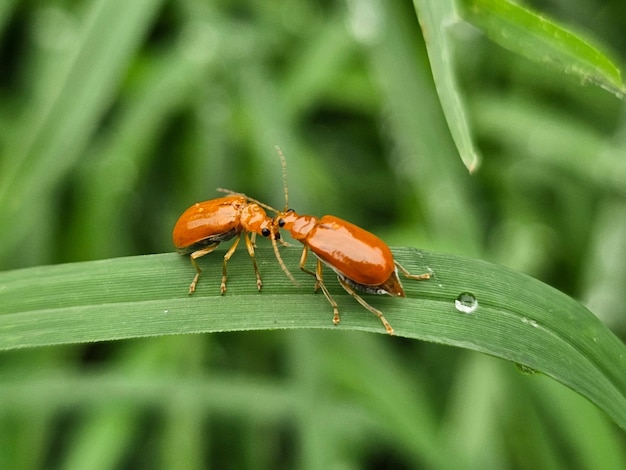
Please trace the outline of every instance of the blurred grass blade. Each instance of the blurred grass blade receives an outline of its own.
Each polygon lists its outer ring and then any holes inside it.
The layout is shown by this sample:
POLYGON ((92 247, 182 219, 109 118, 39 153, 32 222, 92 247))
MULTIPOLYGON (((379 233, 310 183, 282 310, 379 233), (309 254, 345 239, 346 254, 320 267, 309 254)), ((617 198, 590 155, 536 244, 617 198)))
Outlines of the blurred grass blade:
MULTIPOLYGON (((74 166, 97 123, 110 105, 116 90, 135 51, 140 45, 162 0, 144 0, 129 2, 122 0, 100 0, 86 4, 81 26, 69 32, 63 55, 56 55, 54 48, 46 44, 40 47, 36 63, 49 64, 35 74, 43 79, 36 83, 39 89, 26 113, 19 117, 15 132, 3 152, 11 157, 1 161, 0 182, 0 226, 10 226, 11 230, 0 231, 0 255, 11 250, 32 227, 33 219, 25 208, 39 203, 74 166)), ((65 15, 58 14, 64 21, 73 24, 65 15)))
POLYGON ((471 172, 477 169, 480 163, 480 155, 474 146, 465 108, 456 82, 453 58, 453 53, 447 28, 458 20, 454 0, 439 0, 435 1, 423 0, 414 0, 414 4, 423 33, 434 80, 437 91, 449 128, 462 160, 467 169, 471 172))
MULTIPOLYGON (((229 263, 229 289, 225 296, 219 296, 220 256, 210 256, 201 262, 205 270, 198 291, 191 299, 186 292, 194 271, 187 260, 173 253, 24 269, 0 273, 0 349, 6 349, 173 334, 284 328, 333 328, 331 309, 323 296, 314 294, 310 277, 298 271, 301 287, 294 286, 285 278, 270 248, 258 249, 259 266, 264 280, 263 293, 257 293, 251 263, 242 252, 229 263)), ((397 260, 416 273, 432 270, 435 278, 428 281, 404 281, 407 299, 368 296, 369 303, 383 310, 398 335, 471 349, 518 363, 551 376, 589 399, 626 429, 626 346, 577 301, 534 279, 500 266, 445 254, 419 252, 413 249, 395 249, 397 260), (455 300, 462 292, 470 292, 479 302, 473 313, 463 313, 455 307, 455 300)), ((345 293, 329 274, 328 286, 338 302, 342 317, 340 328, 384 333, 381 323, 345 293)), ((288 266, 297 266, 300 249, 283 249, 283 256, 288 266)))
POLYGON ((505 0, 460 0, 464 10, 463 15, 465 19, 479 28, 491 39, 503 47, 537 62, 557 68, 568 74, 577 75, 584 82, 592 82, 621 98, 626 92, 619 69, 601 50, 586 39, 525 8, 505 0))
POLYGON ((17 3, 17 0, 6 0, 0 3, 0 31, 4 31, 5 25, 9 21, 10 17, 17 3))

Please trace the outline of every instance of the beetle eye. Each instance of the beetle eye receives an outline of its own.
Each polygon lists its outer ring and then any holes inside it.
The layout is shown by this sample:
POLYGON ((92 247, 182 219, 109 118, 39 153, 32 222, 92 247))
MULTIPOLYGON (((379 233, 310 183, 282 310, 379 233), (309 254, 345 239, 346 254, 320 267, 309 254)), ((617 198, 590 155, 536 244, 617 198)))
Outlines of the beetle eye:
POLYGON ((282 227, 280 228, 284 227, 285 223, 285 221, 283 219, 279 219, 278 223, 279 227, 282 227))
POLYGON ((265 237, 269 236, 271 232, 270 231, 268 228, 263 228, 261 232, 264 237, 265 237))
POLYGON ((295 210, 291 208, 290 208, 285 212, 295 212, 295 210))

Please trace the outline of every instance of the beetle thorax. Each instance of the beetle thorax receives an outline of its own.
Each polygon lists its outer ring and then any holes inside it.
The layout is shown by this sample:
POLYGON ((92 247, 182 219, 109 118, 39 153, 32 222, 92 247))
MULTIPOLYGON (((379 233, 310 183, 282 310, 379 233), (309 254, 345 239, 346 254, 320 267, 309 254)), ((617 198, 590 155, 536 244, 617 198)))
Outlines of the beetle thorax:
POLYGON ((240 222, 243 229, 249 232, 255 232, 261 234, 261 230, 269 225, 267 215, 264 209, 256 204, 248 204, 241 209, 240 222))
POLYGON ((291 211, 279 216, 284 222, 283 228, 288 231, 293 238, 297 240, 305 240, 315 228, 318 222, 317 218, 313 216, 303 215, 304 216, 299 215, 292 211, 291 211))

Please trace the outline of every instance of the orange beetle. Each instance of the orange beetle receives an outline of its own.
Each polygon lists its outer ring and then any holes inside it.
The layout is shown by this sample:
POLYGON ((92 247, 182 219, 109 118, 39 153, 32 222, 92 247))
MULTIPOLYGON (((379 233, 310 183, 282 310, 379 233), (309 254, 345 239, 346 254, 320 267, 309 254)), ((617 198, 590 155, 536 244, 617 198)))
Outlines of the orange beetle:
POLYGON ((274 217, 271 231, 275 254, 285 273, 293 280, 291 275, 280 258, 274 239, 280 239, 279 229, 288 230, 293 238, 304 245, 299 265, 303 271, 315 277, 316 281, 314 289, 320 288, 333 308, 333 322, 336 326, 340 321, 338 306, 330 294, 323 281, 322 267, 324 263, 335 272, 342 287, 364 307, 380 319, 388 334, 393 334, 394 330, 381 312, 366 302, 356 291, 374 294, 405 297, 405 293, 397 274, 398 268, 408 279, 425 280, 431 277, 429 273, 414 275, 395 260, 387 244, 375 235, 351 223, 337 217, 329 215, 324 216, 320 219, 307 215, 300 215, 288 208, 288 193, 285 157, 280 148, 276 148, 282 163, 285 204, 285 210, 274 217), (317 256, 317 264, 315 271, 308 270, 305 266, 309 248, 317 256))
POLYGON ((377 316, 383 324, 388 334, 393 334, 394 330, 381 312, 366 302, 356 291, 372 294, 387 294, 393 296, 406 297, 397 273, 398 268, 408 278, 416 280, 430 279, 430 274, 413 275, 395 260, 389 248, 382 240, 371 233, 355 225, 337 217, 329 215, 324 216, 320 219, 307 215, 298 215, 294 210, 287 210, 275 216, 273 233, 277 234, 280 228, 288 230, 293 238, 304 245, 299 268, 316 278, 315 291, 320 287, 333 308, 333 322, 336 326, 340 321, 338 307, 325 285, 323 281, 322 268, 324 263, 334 270, 342 287, 364 307, 377 316), (317 266, 315 272, 308 270, 305 265, 309 249, 317 256, 317 266))
MULTIPOLYGON (((236 237, 234 242, 224 256, 222 279, 220 289, 222 296, 226 290, 227 270, 227 263, 237 247, 242 233, 256 274, 258 291, 262 289, 262 282, 255 258, 254 243, 257 234, 267 237, 272 233, 272 221, 258 202, 244 196, 235 194, 229 196, 197 203, 186 210, 179 218, 173 230, 173 243, 180 254, 189 255, 196 274, 189 288, 189 295, 194 292, 200 276, 201 270, 195 260, 212 252, 222 242, 236 237), (252 238, 248 237, 248 232, 252 233, 252 238)), ((275 234, 272 238, 280 239, 280 235, 275 234)))

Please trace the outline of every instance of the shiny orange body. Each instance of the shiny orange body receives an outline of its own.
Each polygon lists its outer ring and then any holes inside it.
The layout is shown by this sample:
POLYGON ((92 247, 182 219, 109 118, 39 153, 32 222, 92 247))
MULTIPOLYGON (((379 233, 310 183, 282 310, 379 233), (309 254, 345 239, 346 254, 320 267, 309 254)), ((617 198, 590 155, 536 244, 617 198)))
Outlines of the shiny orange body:
POLYGON ((312 216, 300 215, 290 210, 278 214, 274 219, 274 232, 281 228, 288 231, 293 238, 301 242, 304 246, 300 264, 301 269, 316 277, 316 289, 321 288, 334 310, 333 323, 338 324, 340 320, 337 305, 323 283, 322 270, 322 263, 327 265, 337 274, 339 282, 347 292, 366 308, 379 317, 389 334, 393 334, 393 329, 381 312, 370 305, 355 292, 360 291, 372 294, 384 294, 405 297, 404 291, 397 274, 398 267, 406 277, 417 280, 430 279, 430 274, 413 275, 395 261, 390 249, 382 240, 371 233, 349 222, 334 216, 327 215, 319 219, 312 216), (316 272, 311 271, 305 268, 307 253, 309 249, 318 257, 316 272))
POLYGON ((292 237, 304 244, 323 262, 330 267, 341 276, 350 280, 362 287, 370 289, 377 289, 391 295, 404 296, 404 291, 397 277, 393 255, 388 247, 382 240, 371 233, 355 225, 337 217, 328 215, 324 216, 320 219, 312 216, 301 216, 291 211, 282 215, 283 228, 289 231, 292 237))
POLYGON ((192 264, 196 270, 196 275, 189 288, 189 294, 194 293, 201 271, 195 260, 213 251, 222 242, 236 237, 235 241, 231 247, 224 256, 222 281, 220 289, 222 294, 226 291, 227 263, 234 252, 243 233, 247 248, 252 261, 257 279, 257 288, 261 289, 262 283, 254 255, 254 240, 257 233, 266 237, 271 234, 272 226, 272 219, 268 217, 264 209, 255 203, 251 203, 246 197, 238 195, 224 197, 197 203, 186 210, 177 221, 172 236, 174 245, 179 253, 190 256, 192 264), (248 238, 248 233, 252 233, 252 239, 248 238))

